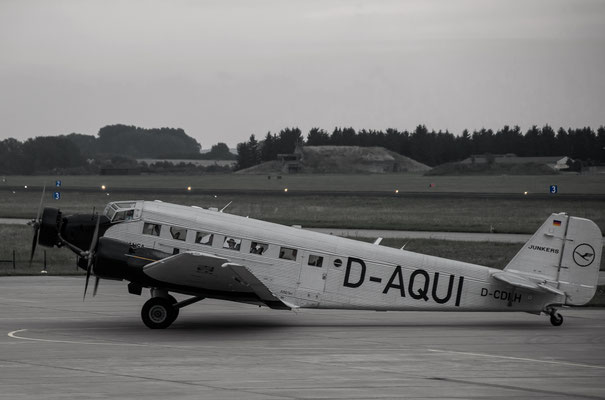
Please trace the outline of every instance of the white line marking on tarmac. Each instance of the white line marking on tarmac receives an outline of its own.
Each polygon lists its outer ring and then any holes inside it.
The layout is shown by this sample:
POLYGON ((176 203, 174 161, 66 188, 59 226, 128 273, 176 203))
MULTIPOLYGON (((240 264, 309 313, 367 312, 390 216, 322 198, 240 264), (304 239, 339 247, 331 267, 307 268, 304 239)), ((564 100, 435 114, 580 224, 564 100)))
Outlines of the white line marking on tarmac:
MULTIPOLYGON (((148 347, 174 349, 186 350, 197 349, 197 350, 204 349, 212 350, 223 349, 234 349, 233 345, 219 346, 214 345, 210 346, 198 345, 197 344, 190 346, 165 345, 154 343, 147 344, 141 343, 119 343, 97 342, 89 342, 77 341, 31 338, 16 335, 18 333, 28 331, 28 329, 21 329, 7 333, 8 336, 15 339, 31 341, 57 343, 95 345, 124 346, 148 347)), ((366 349, 343 347, 305 347, 304 350, 311 350, 324 351, 329 350, 334 351, 338 350, 343 351, 362 351, 375 352, 377 349, 366 349)), ((270 346, 252 346, 246 345, 241 347, 242 349, 249 350, 301 350, 301 347, 289 346, 280 347, 270 346)), ((386 347, 383 350, 391 349, 386 347)), ((1 344, 10 344, 8 343, 0 343, 1 344)), ((114 329, 112 328, 104 328, 107 329, 114 329)))
POLYGON ((18 333, 27 331, 27 329, 22 329, 20 330, 16 330, 8 333, 8 336, 15 339, 33 341, 41 342, 64 343, 71 344, 94 345, 98 345, 121 346, 128 346, 147 347, 150 346, 145 344, 123 343, 118 343, 96 342, 87 342, 77 341, 59 340, 45 339, 35 338, 31 338, 15 335, 18 333))
POLYGON ((588 364, 574 363, 562 361, 557 361, 545 360, 526 358, 506 356, 494 355, 481 353, 465 352, 454 351, 434 349, 427 349, 428 351, 442 353, 446 353, 462 355, 484 357, 490 358, 505 359, 517 361, 534 362, 541 363, 554 364, 566 366, 582 367, 586 368, 601 369, 605 369, 605 366, 594 365, 588 364))

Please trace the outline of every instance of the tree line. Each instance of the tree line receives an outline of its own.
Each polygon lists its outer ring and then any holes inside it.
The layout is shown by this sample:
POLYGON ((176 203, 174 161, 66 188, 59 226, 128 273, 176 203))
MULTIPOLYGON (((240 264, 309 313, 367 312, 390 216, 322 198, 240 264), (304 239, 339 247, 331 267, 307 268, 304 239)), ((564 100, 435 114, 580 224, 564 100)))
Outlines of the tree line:
MULTIPOLYGON (((137 165, 135 158, 161 158, 167 154, 177 155, 181 158, 186 158, 190 155, 200 155, 200 144, 181 129, 168 128, 148 129, 124 125, 109 125, 100 129, 97 136, 73 133, 68 135, 54 136, 42 136, 21 141, 11 138, 0 141, 0 174, 64 173, 83 174, 96 173, 105 166, 128 164, 137 165)), ((213 146, 210 156, 222 156, 228 149, 225 144, 213 146)))
POLYGON ((123 155, 134 158, 161 158, 165 155, 173 154, 177 155, 192 154, 199 154, 201 146, 195 139, 189 136, 180 128, 156 128, 148 129, 132 126, 118 124, 102 127, 99 131, 97 137, 90 135, 85 135, 74 133, 64 136, 76 144, 84 156, 91 157, 101 154, 123 155))
MULTIPOLYGON (((517 126, 511 127, 507 126, 495 131, 483 128, 472 132, 465 130, 459 136, 447 131, 429 131, 426 126, 420 125, 413 131, 390 129, 383 131, 336 127, 331 133, 319 128, 310 129, 305 139, 300 129, 295 127, 283 129, 276 134, 268 132, 261 141, 252 134, 247 142, 237 144, 237 168, 242 169, 267 161, 276 160, 279 154, 292 154, 298 142, 310 146, 327 145, 380 146, 431 166, 458 161, 475 154, 498 154, 513 153, 519 156, 569 156, 583 161, 588 164, 605 163, 605 127, 601 126, 596 131, 589 127, 564 129, 560 128, 556 131, 548 125, 541 127, 533 126, 524 132, 517 126)), ((200 144, 181 129, 168 128, 146 129, 123 125, 110 125, 100 129, 98 137, 73 133, 68 135, 31 138, 23 142, 11 138, 0 141, 0 174, 67 173, 97 173, 104 164, 120 164, 116 158, 163 158, 167 155, 173 155, 177 158, 220 158, 229 156, 229 148, 223 143, 216 144, 208 155, 199 157, 200 144), (94 162, 86 161, 94 158, 94 162)))
POLYGON ((418 125, 414 131, 391 129, 385 131, 347 128, 337 127, 330 133, 320 128, 313 128, 309 131, 305 141, 300 128, 284 128, 277 134, 267 133, 263 140, 259 141, 252 134, 248 141, 237 145, 237 169, 243 169, 267 161, 276 160, 279 154, 288 154, 293 152, 297 143, 309 146, 319 146, 324 145, 343 146, 382 147, 433 167, 448 162, 460 161, 472 155, 513 153, 522 157, 541 156, 566 156, 584 161, 588 164, 605 163, 605 126, 600 126, 596 132, 590 127, 565 129, 561 127, 556 131, 548 125, 541 127, 533 126, 524 132, 517 126, 506 126, 496 131, 484 128, 470 132, 466 129, 459 135, 455 135, 447 130, 429 131, 425 125, 418 125))

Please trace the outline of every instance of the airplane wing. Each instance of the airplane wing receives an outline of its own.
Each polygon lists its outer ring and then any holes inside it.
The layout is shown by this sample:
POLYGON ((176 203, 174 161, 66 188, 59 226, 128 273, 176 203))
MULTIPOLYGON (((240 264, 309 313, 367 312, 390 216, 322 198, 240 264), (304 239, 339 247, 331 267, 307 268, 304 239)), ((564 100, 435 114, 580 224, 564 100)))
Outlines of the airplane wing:
POLYGON ((514 273, 503 271, 499 271, 491 274, 491 276, 495 279, 508 284, 512 286, 529 290, 544 292, 549 292, 551 293, 565 296, 565 293, 544 283, 537 283, 530 280, 520 275, 514 273))
POLYGON ((290 309, 295 307, 276 297, 267 286, 258 279, 250 269, 246 266, 230 262, 228 259, 210 254, 190 251, 167 257, 149 264, 143 268, 143 272, 148 276, 156 280, 186 287, 191 287, 203 291, 222 292, 227 299, 231 294, 235 298, 244 295, 255 295, 261 302, 274 309, 290 309))

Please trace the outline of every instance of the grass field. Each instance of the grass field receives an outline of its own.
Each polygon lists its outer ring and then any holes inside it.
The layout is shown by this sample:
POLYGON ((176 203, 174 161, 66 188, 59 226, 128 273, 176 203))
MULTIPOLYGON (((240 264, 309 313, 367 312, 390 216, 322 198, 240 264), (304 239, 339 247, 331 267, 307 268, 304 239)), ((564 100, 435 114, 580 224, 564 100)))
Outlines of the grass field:
POLYGON ((35 275, 40 274, 44 264, 44 251, 46 251, 46 258, 48 269, 48 273, 56 275, 79 274, 84 271, 76 268, 76 258, 75 254, 68 250, 63 248, 49 248, 38 246, 33 260, 31 266, 29 264, 33 231, 31 227, 22 225, 0 225, 0 237, 3 239, 0 242, 0 260, 12 260, 9 262, 4 262, 0 263, 0 275, 35 275), (15 250, 16 268, 13 270, 12 259, 12 251, 15 250))
POLYGON ((190 185, 195 194, 195 189, 281 190, 287 187, 291 193, 298 190, 335 191, 374 191, 393 192, 397 189, 401 192, 428 192, 503 193, 548 193, 550 185, 558 184, 559 194, 605 194, 605 175, 584 175, 562 174, 551 176, 423 176, 419 174, 318 174, 282 175, 280 180, 273 174, 269 180, 267 175, 207 174, 208 175, 188 176, 173 175, 167 176, 156 175, 126 176, 5 176, 5 182, 0 182, 0 186, 41 186, 45 184, 54 190, 54 182, 61 179, 63 188, 78 187, 100 188, 104 184, 109 192, 114 188, 175 188, 184 190, 190 185))
MULTIPOLYGON (((570 200, 562 198, 535 199, 527 198, 512 199, 482 198, 451 199, 445 198, 409 198, 373 196, 302 196, 277 194, 260 196, 248 195, 224 195, 216 197, 208 195, 186 194, 166 194, 147 196, 136 193, 118 193, 109 195, 99 192, 65 192, 59 201, 52 200, 50 192, 46 197, 44 205, 58 207, 67 214, 80 213, 90 213, 93 209, 102 210, 108 201, 142 199, 156 199, 179 204, 221 208, 232 201, 226 212, 289 225, 297 224, 306 227, 324 227, 408 230, 490 232, 490 227, 501 233, 534 233, 550 213, 564 211, 576 216, 592 219, 605 231, 605 203, 597 200, 570 200)), ((0 203, 0 217, 31 218, 35 217, 39 201, 39 193, 25 192, 12 193, 0 190, 0 196, 4 197, 0 203)))

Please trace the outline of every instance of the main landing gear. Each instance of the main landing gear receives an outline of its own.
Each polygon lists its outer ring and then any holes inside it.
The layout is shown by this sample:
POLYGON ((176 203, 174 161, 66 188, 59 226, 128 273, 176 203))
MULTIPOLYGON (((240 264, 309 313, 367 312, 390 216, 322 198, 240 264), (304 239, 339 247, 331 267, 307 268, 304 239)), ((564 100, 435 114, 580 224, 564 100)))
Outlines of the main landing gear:
POLYGON ((179 302, 172 296, 167 291, 155 289, 152 289, 152 298, 147 301, 143 306, 141 312, 141 316, 144 323, 149 329, 164 329, 170 326, 178 317, 180 308, 181 308, 199 301, 203 299, 203 297, 195 297, 179 302))
POLYGON ((550 316, 550 321, 553 326, 561 326, 563 323, 563 316, 556 311, 558 310, 554 308, 550 308, 545 310, 550 316))

